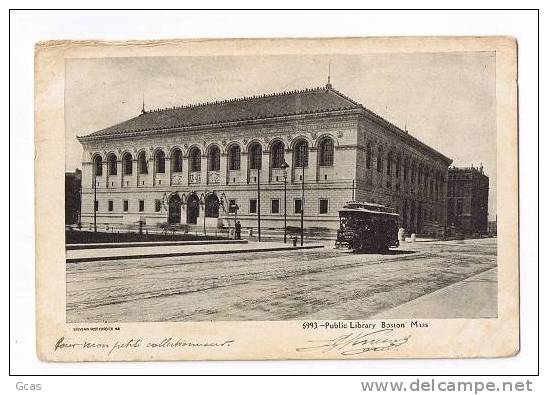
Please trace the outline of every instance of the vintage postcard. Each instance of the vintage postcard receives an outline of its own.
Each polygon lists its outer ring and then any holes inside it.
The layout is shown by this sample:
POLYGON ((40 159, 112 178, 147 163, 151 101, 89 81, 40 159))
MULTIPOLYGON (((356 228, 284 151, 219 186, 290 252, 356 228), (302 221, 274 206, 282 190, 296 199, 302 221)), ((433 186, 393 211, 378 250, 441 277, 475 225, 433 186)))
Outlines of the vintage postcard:
POLYGON ((35 115, 37 352, 40 359, 50 361, 414 358, 507 357, 519 353, 517 91, 517 42, 511 37, 390 37, 382 38, 173 40, 144 42, 52 41, 35 44, 35 115))

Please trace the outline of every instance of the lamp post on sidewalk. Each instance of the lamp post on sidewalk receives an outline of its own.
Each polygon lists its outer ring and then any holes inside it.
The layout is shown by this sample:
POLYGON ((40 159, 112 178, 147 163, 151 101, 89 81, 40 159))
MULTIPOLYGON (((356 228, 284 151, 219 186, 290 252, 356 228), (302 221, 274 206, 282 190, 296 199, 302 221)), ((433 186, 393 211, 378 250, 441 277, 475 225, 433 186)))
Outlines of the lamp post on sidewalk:
POLYGON ((99 166, 98 163, 97 156, 93 161, 93 179, 94 199, 93 205, 94 219, 94 231, 96 234, 97 230, 97 210, 98 206, 97 197, 97 173, 100 165, 101 171, 101 177, 102 175, 102 160, 99 166))
POLYGON ((304 196, 305 174, 305 144, 301 144, 301 155, 302 177, 302 187, 301 208, 301 214, 300 245, 303 246, 304 240, 304 196))
POLYGON ((97 223, 96 219, 97 215, 97 188, 96 183, 97 185, 96 177, 97 177, 96 173, 96 169, 95 168, 94 175, 94 185, 93 183, 94 191, 94 200, 93 204, 94 212, 94 232, 97 232, 97 223))
POLYGON ((287 241, 287 174, 287 170, 289 166, 285 160, 284 161, 281 166, 283 170, 284 186, 284 245, 287 241))
POLYGON ((261 242, 261 203, 260 182, 260 176, 262 165, 262 160, 257 169, 257 208, 258 228, 258 241, 261 242))
MULTIPOLYGON (((206 234, 206 212, 205 214, 206 207, 205 200, 206 198, 204 193, 202 193, 200 197, 200 199, 199 204, 202 205, 203 221, 203 227, 204 237, 206 234)), ((206 192, 207 194, 207 191, 206 192)))

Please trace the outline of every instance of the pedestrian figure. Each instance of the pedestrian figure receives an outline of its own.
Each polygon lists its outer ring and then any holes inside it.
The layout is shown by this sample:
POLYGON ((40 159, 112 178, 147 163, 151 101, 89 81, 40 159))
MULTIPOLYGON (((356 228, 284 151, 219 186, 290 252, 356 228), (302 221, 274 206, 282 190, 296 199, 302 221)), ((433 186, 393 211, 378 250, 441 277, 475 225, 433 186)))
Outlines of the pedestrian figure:
POLYGON ((237 221, 235 224, 235 236, 236 240, 240 240, 241 238, 241 226, 240 221, 237 221))

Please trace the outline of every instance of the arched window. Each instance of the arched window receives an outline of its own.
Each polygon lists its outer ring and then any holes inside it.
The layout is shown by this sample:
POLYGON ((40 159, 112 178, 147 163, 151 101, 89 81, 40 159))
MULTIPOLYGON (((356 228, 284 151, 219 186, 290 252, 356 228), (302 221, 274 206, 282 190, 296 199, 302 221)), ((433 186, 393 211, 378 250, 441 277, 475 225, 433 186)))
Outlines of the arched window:
POLYGON ((132 155, 127 152, 123 155, 122 160, 122 166, 123 174, 126 175, 132 175, 132 168, 133 162, 132 155))
POLYGON ((155 169, 156 173, 165 173, 165 155, 163 151, 162 150, 158 150, 155 155, 155 169))
POLYGON ((395 175, 398 179, 400 177, 401 161, 401 157, 399 154, 396 159, 396 166, 395 171, 395 175))
POLYGON ((249 164, 250 169, 261 169, 262 163, 262 149, 260 144, 258 143, 254 143, 249 149, 249 156, 250 166, 249 164))
POLYGON ((179 148, 175 148, 172 152, 172 160, 171 158, 172 164, 172 171, 176 173, 182 172, 182 153, 180 149, 179 148))
POLYGON ((220 169, 220 151, 218 147, 216 146, 212 146, 209 151, 208 158, 208 170, 211 171, 219 171, 220 169))
POLYGON ((138 170, 139 174, 147 174, 148 172, 148 165, 145 152, 143 151, 141 151, 138 156, 138 170))
POLYGON ((383 152, 382 147, 379 147, 378 150, 377 158, 376 167, 377 172, 382 172, 383 164, 383 157, 382 159, 383 152))
POLYGON ((108 175, 117 175, 117 158, 115 154, 113 153, 112 153, 107 156, 108 170, 108 175))
POLYGON ((307 167, 308 165, 308 142, 304 140, 300 140, 297 144, 296 142, 294 149, 295 153, 295 167, 307 167))
POLYGON ((408 177, 408 173, 409 169, 408 166, 409 166, 408 159, 405 159, 404 162, 403 177, 404 181, 407 181, 408 177))
POLYGON ((391 176, 392 174, 392 168, 393 154, 391 153, 389 153, 387 157, 387 162, 386 171, 387 175, 391 176))
POLYGON ((235 144, 229 148, 229 170, 240 170, 241 151, 239 145, 235 144))
POLYGON ((334 146, 333 142, 331 138, 325 138, 320 142, 319 149, 319 166, 332 166, 334 159, 334 146))
POLYGON ((102 176, 102 159, 100 155, 96 155, 94 159, 94 168, 95 176, 99 177, 102 176))
POLYGON ((366 148, 366 168, 369 169, 371 168, 371 164, 372 152, 371 143, 368 142, 366 148))
POLYGON ((201 171, 201 153, 199 149, 200 148, 195 147, 193 148, 192 148, 189 154, 190 165, 190 169, 192 172, 196 172, 201 171))
POLYGON ((285 152, 284 145, 282 141, 276 141, 272 146, 271 150, 271 154, 272 168, 282 168, 283 163, 285 162, 285 152))

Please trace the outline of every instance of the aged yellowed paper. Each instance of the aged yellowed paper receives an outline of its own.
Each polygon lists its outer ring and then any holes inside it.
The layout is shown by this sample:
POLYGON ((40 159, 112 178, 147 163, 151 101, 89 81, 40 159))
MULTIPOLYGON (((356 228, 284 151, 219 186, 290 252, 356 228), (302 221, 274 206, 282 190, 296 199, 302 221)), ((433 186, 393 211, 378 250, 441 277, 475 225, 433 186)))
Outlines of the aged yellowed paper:
POLYGON ((509 37, 388 37, 380 38, 179 40, 106 42, 96 41, 54 41, 35 44, 36 299, 38 357, 50 361, 406 358, 509 357, 519 352, 517 93, 517 42, 509 37))

